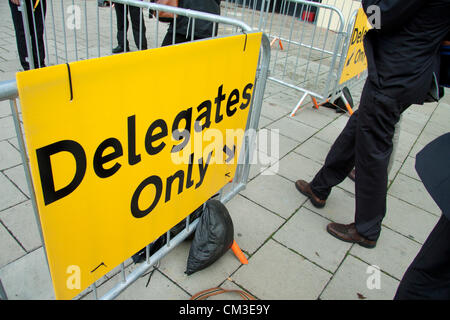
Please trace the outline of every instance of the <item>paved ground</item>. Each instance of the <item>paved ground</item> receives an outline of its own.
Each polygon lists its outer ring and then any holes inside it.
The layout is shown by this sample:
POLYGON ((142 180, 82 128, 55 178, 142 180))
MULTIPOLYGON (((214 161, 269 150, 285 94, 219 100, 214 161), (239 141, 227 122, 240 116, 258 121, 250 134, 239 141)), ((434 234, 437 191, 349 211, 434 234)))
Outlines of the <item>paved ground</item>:
MULTIPOLYGON (((190 276, 184 274, 190 243, 184 242, 161 260, 149 281, 148 275, 140 279, 120 295, 117 299, 187 299, 198 291, 217 286, 228 288, 239 287, 262 299, 392 299, 400 279, 440 216, 440 211, 424 188, 414 169, 415 156, 429 141, 449 131, 450 109, 450 92, 441 102, 411 107, 404 113, 397 153, 389 179, 386 217, 383 222, 383 230, 376 248, 371 250, 336 240, 324 230, 329 221, 348 223, 353 222, 354 204, 354 184, 348 179, 334 189, 324 209, 317 209, 294 188, 294 181, 300 178, 311 179, 322 163, 332 143, 346 123, 348 116, 325 108, 313 109, 307 104, 292 119, 287 115, 300 98, 300 93, 269 82, 265 93, 260 128, 279 129, 280 157, 268 167, 263 165, 253 165, 247 188, 227 204, 235 225, 235 238, 248 257, 249 265, 241 265, 230 251, 209 268, 190 276), (381 268, 380 283, 371 281, 374 271, 373 264, 381 268), (369 290, 368 283, 377 287, 369 290)), ((15 132, 8 102, 0 102, 0 279, 10 299, 53 299, 54 295, 25 180, 15 132)), ((0 5, 0 80, 12 79, 19 69, 13 28, 7 5, 3 0, 0 5)), ((100 296, 120 280, 120 276, 112 272, 98 282, 100 296)), ((360 85, 352 90, 356 103, 361 91, 360 85)), ((88 291, 79 298, 92 299, 94 295, 88 291)), ((136 267, 128 260, 126 272, 136 267)))

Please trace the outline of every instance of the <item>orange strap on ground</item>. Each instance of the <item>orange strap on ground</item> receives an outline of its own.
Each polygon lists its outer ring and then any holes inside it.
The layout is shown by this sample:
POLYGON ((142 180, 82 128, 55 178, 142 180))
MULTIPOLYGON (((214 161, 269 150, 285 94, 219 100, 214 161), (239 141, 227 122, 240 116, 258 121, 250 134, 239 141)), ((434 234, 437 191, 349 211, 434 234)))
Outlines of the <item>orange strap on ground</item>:
POLYGON ((232 244, 231 248, 233 252, 243 265, 244 264, 248 264, 248 261, 244 254, 239 247, 235 240, 233 240, 233 244, 232 244))

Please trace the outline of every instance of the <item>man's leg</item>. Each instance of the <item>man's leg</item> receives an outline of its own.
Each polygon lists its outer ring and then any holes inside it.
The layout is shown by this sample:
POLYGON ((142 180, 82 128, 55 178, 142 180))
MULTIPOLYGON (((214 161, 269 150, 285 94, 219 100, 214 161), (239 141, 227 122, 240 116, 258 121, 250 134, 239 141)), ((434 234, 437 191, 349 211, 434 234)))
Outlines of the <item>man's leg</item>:
POLYGON ((129 47, 129 43, 127 38, 124 38, 127 36, 128 24, 128 18, 125 12, 125 9, 123 4, 115 3, 115 8, 117 24, 117 38, 118 46, 122 48, 127 48, 127 52, 129 47), (125 19, 125 24, 124 22, 125 19))
POLYGON ((133 34, 136 45, 137 48, 141 50, 146 50, 147 48, 146 30, 145 23, 143 18, 143 14, 141 12, 141 8, 137 7, 130 6, 129 8, 131 19, 133 34))
POLYGON ((175 41, 173 44, 173 33, 171 32, 167 32, 162 42, 161 46, 167 46, 169 45, 182 43, 191 41, 189 40, 191 39, 186 39, 186 36, 181 34, 175 34, 175 41))
POLYGON ((370 100, 360 105, 359 112, 359 116, 356 133, 355 146, 355 166, 356 170, 355 189, 355 197, 356 201, 355 212, 355 226, 358 233, 367 239, 374 241, 378 240, 381 230, 381 223, 385 215, 386 209, 386 198, 388 179, 388 167, 390 158, 393 148, 392 140, 395 132, 395 126, 399 120, 401 112, 408 106, 399 105, 395 99, 389 98, 369 87, 367 91, 367 98, 370 100))
MULTIPOLYGON (((355 140, 357 125, 359 121, 359 110, 358 108, 349 119, 345 127, 333 144, 326 158, 325 163, 310 183, 310 187, 313 193, 319 198, 323 200, 327 200, 332 188, 343 181, 353 168, 355 161, 355 140)), ((359 109, 365 103, 370 103, 368 80, 366 83, 363 89, 359 109)))
POLYGON ((28 6, 28 14, 32 38, 32 45, 33 49, 34 63, 36 68, 45 67, 45 53, 44 34, 44 30, 46 11, 46 0, 41 0, 35 10, 28 6), (34 14, 34 20, 32 19, 34 14))
POLYGON ((443 214, 440 219, 430 234, 417 255, 405 273, 400 283, 394 298, 395 300, 428 299, 436 300, 441 299, 450 300, 450 222, 443 214))
POLYGON ((384 217, 386 209, 387 175, 387 169, 392 149, 392 140, 395 129, 395 125, 398 121, 401 113, 407 106, 400 105, 393 99, 387 97, 375 91, 370 82, 366 81, 362 94, 359 108, 349 120, 345 128, 333 145, 327 157, 324 165, 311 182, 309 186, 312 193, 311 200, 316 196, 324 201, 331 192, 331 188, 343 181, 355 164, 357 174, 356 175, 355 193, 356 197, 355 222, 349 225, 334 223, 327 225, 327 231, 334 236, 341 240, 356 243, 369 248, 374 248, 381 230, 381 222, 384 217))
POLYGON ((13 22, 16 36, 16 40, 17 46, 20 62, 24 70, 29 70, 30 68, 29 64, 27 60, 28 53, 27 52, 26 42, 23 24, 22 16, 22 12, 18 10, 19 6, 14 4, 8 0, 11 12, 13 22))
POLYGON ((342 182, 354 166, 354 157, 355 131, 358 120, 359 114, 357 109, 349 119, 345 127, 333 144, 326 158, 325 163, 313 179, 310 184, 311 189, 313 193, 323 200, 327 199, 333 187, 342 182))

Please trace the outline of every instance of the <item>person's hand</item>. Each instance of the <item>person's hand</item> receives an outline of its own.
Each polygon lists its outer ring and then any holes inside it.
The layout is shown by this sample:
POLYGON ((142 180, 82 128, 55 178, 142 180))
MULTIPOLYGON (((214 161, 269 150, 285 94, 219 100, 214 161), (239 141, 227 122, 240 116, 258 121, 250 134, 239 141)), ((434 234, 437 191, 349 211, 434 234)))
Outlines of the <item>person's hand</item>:
POLYGON ((10 0, 13 4, 18 5, 20 5, 20 0, 10 0))

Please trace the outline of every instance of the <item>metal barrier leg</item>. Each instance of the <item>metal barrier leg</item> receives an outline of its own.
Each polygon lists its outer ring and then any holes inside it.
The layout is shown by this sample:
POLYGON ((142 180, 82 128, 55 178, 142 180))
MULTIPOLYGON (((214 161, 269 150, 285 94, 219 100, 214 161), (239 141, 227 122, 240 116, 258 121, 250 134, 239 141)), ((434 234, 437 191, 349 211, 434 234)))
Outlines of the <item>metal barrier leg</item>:
POLYGON ((296 106, 292 111, 290 115, 290 117, 294 117, 296 112, 297 112, 304 100, 308 94, 309 93, 304 93, 302 97, 299 101, 296 106))
POLYGON ((353 113, 353 111, 349 103, 345 97, 342 91, 340 95, 340 96, 344 102, 348 112, 349 112, 350 115, 354 114, 353 113))
POLYGON ((313 103, 315 108, 318 109, 319 109, 319 105, 316 98, 315 97, 311 97, 313 103))

